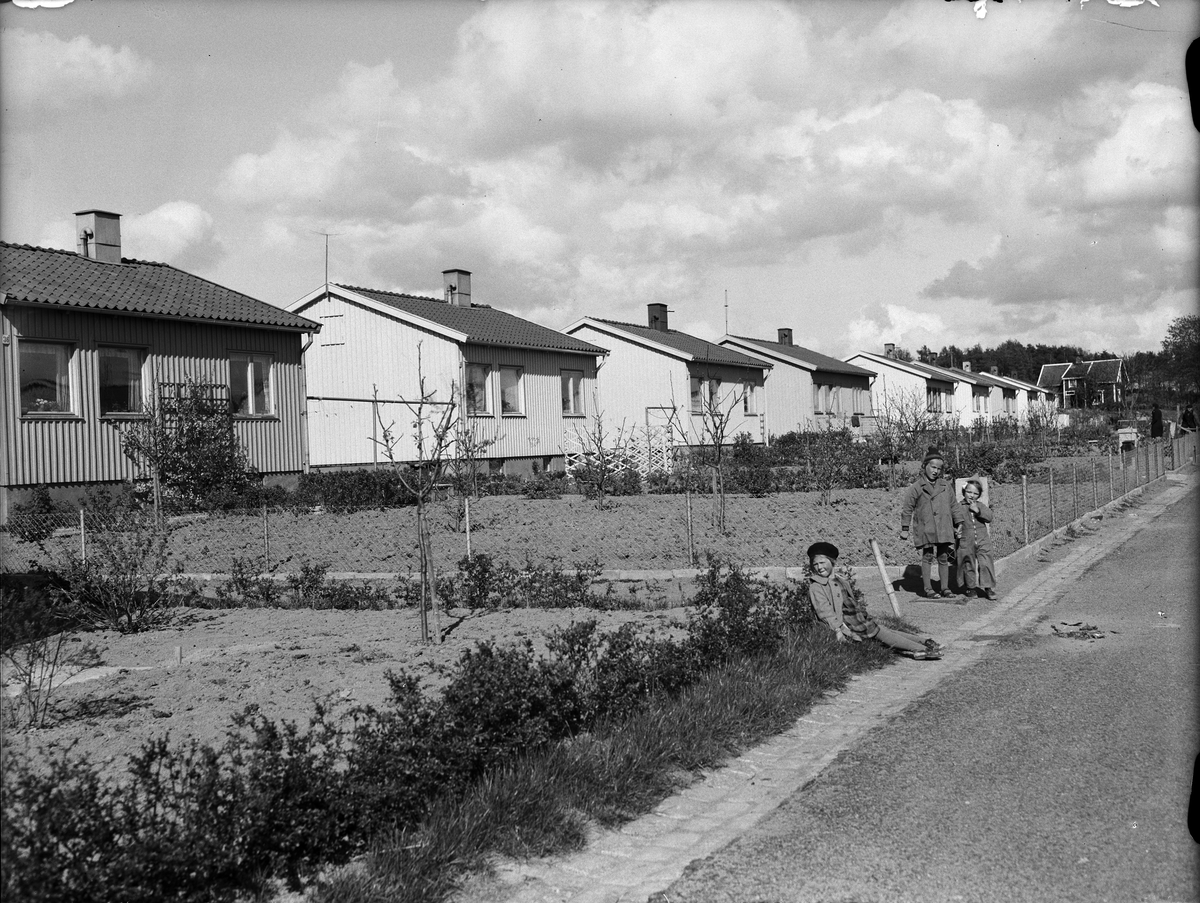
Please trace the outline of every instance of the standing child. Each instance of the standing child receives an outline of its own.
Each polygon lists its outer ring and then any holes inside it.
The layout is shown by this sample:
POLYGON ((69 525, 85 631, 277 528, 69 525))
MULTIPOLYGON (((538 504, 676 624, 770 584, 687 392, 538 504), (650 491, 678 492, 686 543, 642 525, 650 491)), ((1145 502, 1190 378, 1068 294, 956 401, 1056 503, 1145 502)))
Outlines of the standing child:
POLYGON ((953 489, 942 476, 944 468, 944 456, 938 449, 930 447, 922 462, 920 478, 906 490, 902 498, 900 513, 902 540, 908 540, 911 523, 913 543, 922 552, 921 570, 924 598, 936 598, 940 595, 932 589, 932 566, 935 556, 938 563, 941 589, 940 597, 951 598, 956 594, 950 589, 949 563, 954 544, 962 529, 963 514, 954 497, 953 489))
POLYGON ((995 573, 991 550, 989 525, 993 518, 990 508, 982 501, 983 487, 981 481, 971 478, 962 486, 963 504, 965 517, 957 549, 957 571, 961 585, 968 591, 991 600, 997 600, 995 573))
POLYGON ((855 598, 854 593, 847 580, 833 573, 839 550, 830 543, 821 541, 812 544, 807 551, 810 569, 808 599, 819 619, 834 631, 838 642, 861 642, 866 639, 874 639, 916 660, 936 660, 941 658, 942 646, 931 637, 920 636, 897 630, 878 624, 855 598))

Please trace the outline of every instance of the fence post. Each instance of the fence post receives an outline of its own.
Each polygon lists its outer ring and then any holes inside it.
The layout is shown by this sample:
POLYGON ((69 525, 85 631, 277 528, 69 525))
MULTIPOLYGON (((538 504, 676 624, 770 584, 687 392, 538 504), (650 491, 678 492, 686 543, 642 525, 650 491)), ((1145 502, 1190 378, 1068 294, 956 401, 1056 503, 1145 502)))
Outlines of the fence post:
POLYGON ((1027 487, 1027 476, 1022 473, 1022 524, 1024 545, 1029 546, 1029 531, 1028 510, 1027 487))
POLYGON ((1110 502, 1114 501, 1115 497, 1115 492, 1113 470, 1113 457, 1111 449, 1108 449, 1108 477, 1110 492, 1110 502))
POLYGON ((1075 463, 1073 460, 1070 464, 1070 519, 1075 520, 1079 520, 1079 474, 1075 469, 1075 463))
POLYGON ((81 506, 79 510, 80 540, 81 554, 81 559, 85 565, 87 560, 86 541, 86 536, 85 515, 84 510, 81 506))
POLYGON ((1091 480, 1093 492, 1093 510, 1097 510, 1099 508, 1098 499, 1098 491, 1096 479, 1096 462, 1093 457, 1091 460, 1091 480))
POLYGON ((264 552, 264 571, 269 571, 271 566, 270 544, 269 533, 269 525, 268 510, 265 503, 262 508, 263 530, 264 552))
POLYGON ((1051 533, 1056 529, 1055 505, 1054 494, 1054 478, 1053 465, 1050 466, 1049 473, 1049 493, 1050 521, 1051 533))
POLYGON ((1120 461, 1122 481, 1122 496, 1126 495, 1128 490, 1127 485, 1127 478, 1125 460, 1125 452, 1122 450, 1120 454, 1120 461))

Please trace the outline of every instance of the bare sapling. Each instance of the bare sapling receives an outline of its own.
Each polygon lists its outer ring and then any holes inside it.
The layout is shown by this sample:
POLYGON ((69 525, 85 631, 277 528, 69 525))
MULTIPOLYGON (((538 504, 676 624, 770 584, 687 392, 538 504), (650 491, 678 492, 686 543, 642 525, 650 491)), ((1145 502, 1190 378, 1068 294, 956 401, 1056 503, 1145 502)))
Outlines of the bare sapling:
POLYGON ((624 421, 615 429, 608 427, 598 401, 594 397, 592 407, 593 413, 585 430, 575 429, 575 435, 581 449, 580 457, 569 468, 570 475, 583 488, 586 495, 595 500, 598 509, 603 510, 607 507, 606 499, 614 484, 621 474, 631 468, 631 453, 630 446, 634 431, 624 421))
MULTIPOLYGON (((425 643, 442 642, 436 571, 432 550, 429 509, 438 488, 444 484, 455 440, 459 412, 457 386, 452 382, 446 401, 437 401, 437 391, 428 388, 421 361, 421 344, 417 343, 418 393, 416 399, 403 401, 413 417, 408 436, 412 443, 407 455, 401 453, 402 436, 397 430, 394 422, 384 423, 378 413, 381 405, 375 404, 380 436, 376 440, 400 484, 417 502, 417 542, 419 557, 419 613, 422 638, 425 643)), ((373 390, 378 400, 378 386, 373 390)))

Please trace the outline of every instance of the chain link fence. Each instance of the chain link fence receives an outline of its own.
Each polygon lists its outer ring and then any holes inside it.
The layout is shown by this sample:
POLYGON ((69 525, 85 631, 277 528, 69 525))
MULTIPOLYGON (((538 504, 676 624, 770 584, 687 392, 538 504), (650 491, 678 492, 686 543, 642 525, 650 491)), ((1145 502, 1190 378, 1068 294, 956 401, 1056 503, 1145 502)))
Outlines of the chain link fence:
MULTIPOLYGON (((685 569, 705 565, 709 553, 751 568, 800 565, 807 545, 820 538, 836 543, 846 565, 871 565, 870 538, 877 539, 889 564, 912 563, 913 547, 899 539, 898 490, 849 489, 834 492, 823 505, 817 492, 781 492, 760 497, 730 494, 725 501, 725 531, 717 530, 714 499, 708 494, 640 495, 609 498, 603 506, 577 495, 538 500, 515 495, 465 499, 452 495, 431 504, 433 553, 440 571, 451 569, 467 554, 483 553, 511 566, 555 564, 627 571, 685 569)), ((228 575, 239 561, 264 572, 293 573, 308 564, 325 565, 332 574, 410 574, 419 571, 415 507, 342 510, 272 508, 187 515, 165 519, 172 557, 186 573, 228 575)), ((990 483, 994 555, 1000 558, 1197 459, 1197 434, 1186 434, 1171 441, 1151 440, 1125 451, 1047 460, 1028 468, 1020 480, 990 483)), ((24 571, 75 555, 84 556, 108 534, 133 528, 128 514, 83 510, 39 513, 17 510, 0 533, 0 553, 5 571, 24 571)))

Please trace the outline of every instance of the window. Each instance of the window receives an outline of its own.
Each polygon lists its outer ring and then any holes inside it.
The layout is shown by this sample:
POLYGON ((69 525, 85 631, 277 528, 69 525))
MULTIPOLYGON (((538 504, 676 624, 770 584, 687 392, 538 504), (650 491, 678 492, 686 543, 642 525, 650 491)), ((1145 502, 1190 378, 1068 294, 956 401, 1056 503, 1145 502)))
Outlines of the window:
POLYGON ((232 410, 236 415, 249 416, 268 416, 274 413, 271 381, 272 361, 270 355, 234 353, 230 355, 230 399, 232 410))
POLYGON ((515 367, 501 366, 499 370, 500 384, 500 402, 502 415, 517 415, 523 413, 523 394, 522 369, 515 367))
POLYGON ((853 413, 861 415, 872 415, 870 392, 866 389, 856 387, 852 391, 853 413))
POLYGON ((100 411, 102 415, 121 414, 137 414, 143 412, 142 369, 144 361, 144 353, 141 349, 101 346, 98 350, 100 411))
POLYGON ((472 364, 468 363, 466 367, 466 377, 465 400, 468 415, 490 415, 490 410, 488 386, 489 366, 482 364, 472 364))
POLYGON ((20 365, 20 393, 21 413, 26 414, 53 413, 73 413, 70 372, 70 367, 74 347, 64 344, 22 341, 19 345, 20 365))
POLYGON ((560 370, 562 398, 562 411, 564 415, 574 416, 583 415, 582 396, 582 387, 583 371, 569 370, 560 370))
POLYGON ((814 384, 813 389, 814 413, 833 413, 839 409, 840 400, 837 387, 828 385, 814 384))
POLYGON ((930 413, 943 413, 942 400, 942 393, 939 389, 933 388, 927 388, 927 411, 930 413))
POLYGON ((690 382, 690 405, 692 413, 703 413, 703 408, 702 381, 699 377, 691 377, 690 382))
POLYGON ((755 385, 748 381, 743 381, 742 389, 743 415, 752 416, 757 414, 757 401, 755 393, 755 385))
POLYGON ((720 404, 720 391, 722 383, 719 379, 708 379, 708 401, 710 405, 710 410, 715 410, 719 408, 720 404))

